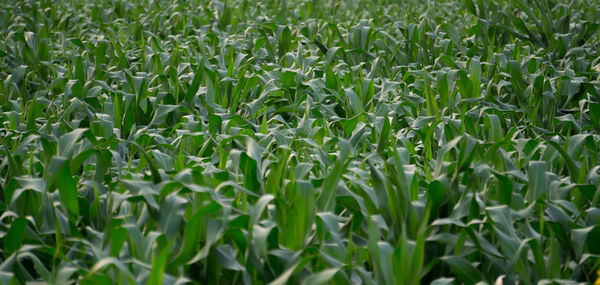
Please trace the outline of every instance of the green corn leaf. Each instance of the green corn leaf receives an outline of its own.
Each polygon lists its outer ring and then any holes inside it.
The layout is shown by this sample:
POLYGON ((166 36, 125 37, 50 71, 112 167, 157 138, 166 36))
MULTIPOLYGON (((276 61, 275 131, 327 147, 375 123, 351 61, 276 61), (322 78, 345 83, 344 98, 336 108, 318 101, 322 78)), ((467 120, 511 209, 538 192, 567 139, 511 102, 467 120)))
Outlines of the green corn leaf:
POLYGON ((27 219, 20 217, 15 220, 10 227, 6 236, 4 247, 8 253, 12 253, 18 250, 22 245, 25 232, 27 225, 27 219))

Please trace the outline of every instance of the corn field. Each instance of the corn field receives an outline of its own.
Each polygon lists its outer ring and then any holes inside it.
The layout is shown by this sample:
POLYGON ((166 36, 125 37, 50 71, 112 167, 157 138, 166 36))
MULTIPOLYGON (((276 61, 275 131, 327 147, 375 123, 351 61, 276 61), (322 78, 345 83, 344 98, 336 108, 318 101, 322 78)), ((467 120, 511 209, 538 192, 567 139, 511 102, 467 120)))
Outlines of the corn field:
POLYGON ((600 264, 600 0, 121 0, 3 0, 0 4, 0 284, 594 284, 600 264))

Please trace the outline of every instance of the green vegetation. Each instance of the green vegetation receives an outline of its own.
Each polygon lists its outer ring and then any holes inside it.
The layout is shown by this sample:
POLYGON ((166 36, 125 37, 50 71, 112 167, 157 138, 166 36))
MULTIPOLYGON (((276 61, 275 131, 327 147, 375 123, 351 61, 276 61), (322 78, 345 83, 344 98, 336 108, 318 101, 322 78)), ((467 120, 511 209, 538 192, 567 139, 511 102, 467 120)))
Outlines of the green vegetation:
POLYGON ((326 284, 475 284, 520 284, 593 282, 600 267, 600 0, 405 0, 321 0, 225 0, 221 1, 111 0, 3 0, 0 11, 0 284, 24 284, 31 281, 55 284, 326 284))

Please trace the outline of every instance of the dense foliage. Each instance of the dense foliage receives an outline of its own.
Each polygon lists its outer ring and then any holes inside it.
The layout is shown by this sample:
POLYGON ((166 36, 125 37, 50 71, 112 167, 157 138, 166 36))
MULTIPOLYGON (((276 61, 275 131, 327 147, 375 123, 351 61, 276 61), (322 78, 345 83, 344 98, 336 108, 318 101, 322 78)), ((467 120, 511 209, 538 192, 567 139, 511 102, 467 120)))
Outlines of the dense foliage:
POLYGON ((380 1, 302 0, 223 1, 109 0, 3 0, 0 11, 0 283, 165 284, 288 284, 376 284, 461 283, 532 284, 540 282, 594 282, 600 263, 600 35, 600 0, 432 0, 380 1))

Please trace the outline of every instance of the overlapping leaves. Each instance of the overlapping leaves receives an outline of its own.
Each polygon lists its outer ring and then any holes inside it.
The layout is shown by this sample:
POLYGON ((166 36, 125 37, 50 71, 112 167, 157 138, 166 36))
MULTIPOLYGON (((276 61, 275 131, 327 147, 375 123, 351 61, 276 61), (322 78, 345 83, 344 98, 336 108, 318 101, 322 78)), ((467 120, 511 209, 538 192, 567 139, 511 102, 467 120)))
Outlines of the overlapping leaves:
POLYGON ((594 1, 495 0, 491 1, 255 1, 33 1, 11 0, 0 3, 0 210, 0 284, 39 282, 60 284, 133 283, 166 284, 200 283, 343 284, 491 283, 591 282, 600 264, 599 153, 600 101, 599 4, 594 1))

